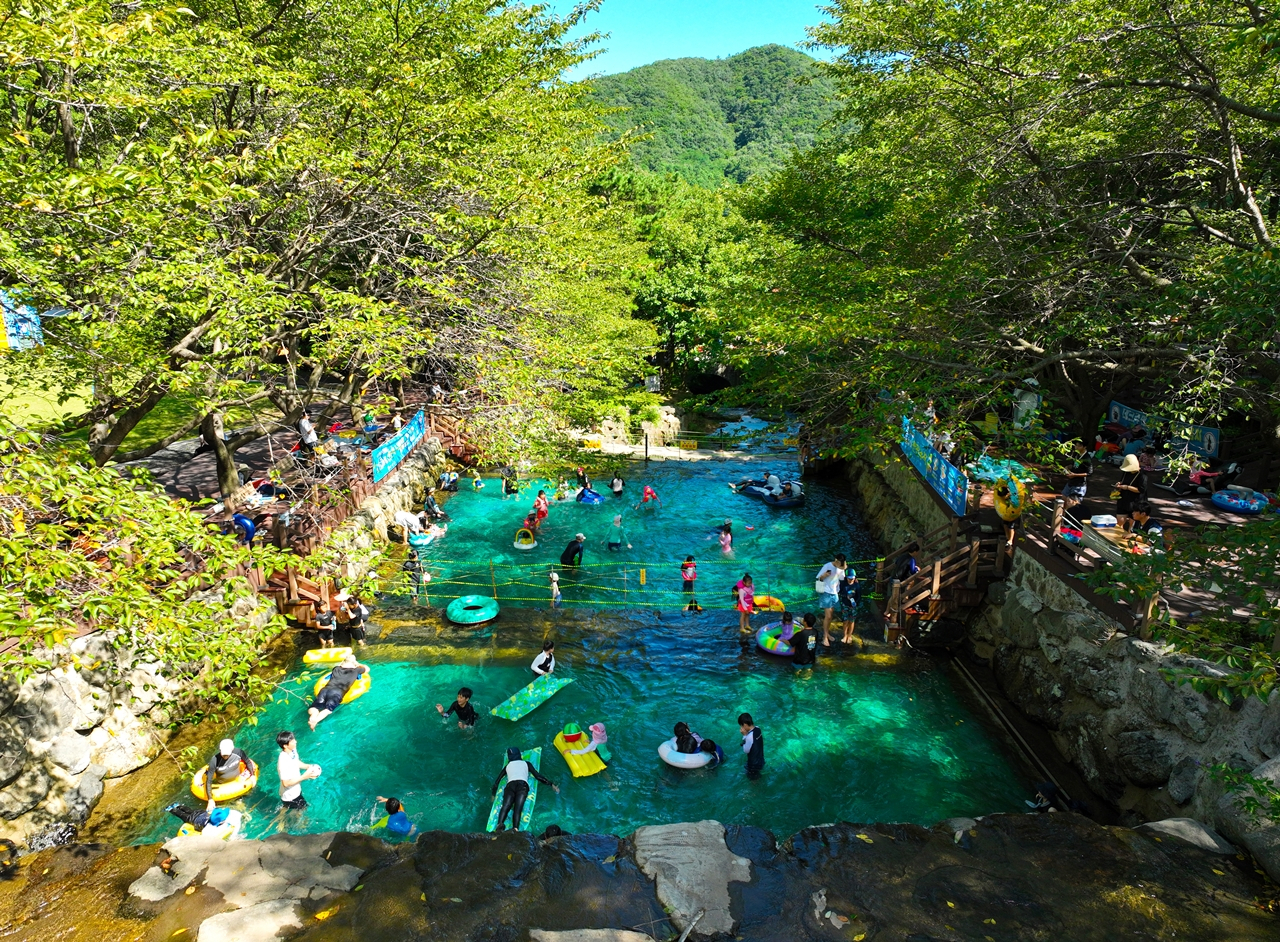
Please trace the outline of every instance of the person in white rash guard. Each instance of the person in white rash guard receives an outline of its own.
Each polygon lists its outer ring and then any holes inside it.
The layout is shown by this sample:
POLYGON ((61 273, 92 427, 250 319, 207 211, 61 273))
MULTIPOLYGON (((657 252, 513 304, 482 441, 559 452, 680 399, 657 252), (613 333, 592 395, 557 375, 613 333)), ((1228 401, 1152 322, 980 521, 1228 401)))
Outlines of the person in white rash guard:
POLYGON ((524 803, 529 793, 529 777, 531 776, 538 781, 551 786, 558 794, 558 785, 541 775, 535 767, 521 756, 521 751, 516 747, 509 747, 507 751, 507 764, 494 782, 492 794, 496 795, 499 786, 504 778, 508 781, 503 792, 503 798, 496 828, 498 832, 505 830, 505 819, 509 813, 512 817, 512 830, 519 830, 524 803))
POLYGON ((534 660, 531 665, 531 669, 535 675, 540 676, 548 675, 554 672, 555 668, 554 646, 554 642, 548 640, 544 643, 542 651, 534 660))

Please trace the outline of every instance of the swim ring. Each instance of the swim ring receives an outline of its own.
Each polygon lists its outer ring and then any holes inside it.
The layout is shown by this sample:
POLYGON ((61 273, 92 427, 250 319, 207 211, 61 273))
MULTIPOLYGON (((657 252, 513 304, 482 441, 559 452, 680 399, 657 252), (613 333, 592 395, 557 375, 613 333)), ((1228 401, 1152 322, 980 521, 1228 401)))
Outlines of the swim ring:
MULTIPOLYGON (((213 787, 213 797, 215 801, 229 801, 244 795, 256 787, 258 779, 258 771, 248 775, 247 770, 242 770, 242 774, 231 782, 223 783, 216 783, 213 787)), ((194 775, 191 783, 190 790, 195 797, 204 801, 208 801, 209 795, 206 790, 207 766, 202 766, 194 775)))
POLYGON ((765 486, 765 481, 745 481, 736 486, 736 492, 741 495, 745 495, 754 499, 761 499, 769 493, 765 486))
POLYGON ((228 842, 238 836, 243 820, 243 813, 234 809, 216 809, 215 816, 220 811, 225 813, 225 817, 216 825, 212 821, 202 829, 198 829, 190 823, 184 823, 176 834, 180 837, 191 836, 198 834, 207 837, 216 837, 228 842))
POLYGON ((582 488, 577 492, 576 499, 578 502, 590 505, 600 504, 604 501, 604 497, 593 489, 589 488, 582 488))
POLYGON ((499 615, 499 605, 495 599, 477 595, 468 595, 457 598, 449 604, 446 610, 446 617, 455 624, 468 625, 479 625, 492 620, 499 615))
POLYGON ((782 628, 781 623, 776 623, 762 627, 756 632, 756 641, 761 650, 774 655, 786 657, 791 657, 794 653, 793 645, 779 639, 782 628))
POLYGON ((793 508, 803 506, 805 498, 803 493, 798 496, 794 496, 776 497, 772 494, 766 493, 762 498, 763 502, 768 505, 782 509, 793 508))
POLYGON ((1269 502, 1266 497, 1256 492, 1247 494, 1237 491, 1227 489, 1214 492, 1211 496, 1212 503, 1220 509, 1240 514, 1251 515, 1258 514, 1269 507, 1269 502))
POLYGON ((785 611, 785 605, 779 598, 768 595, 758 595, 754 597, 754 606, 757 611, 780 612, 785 611))
MULTIPOLYGON (((367 693, 371 687, 371 674, 367 669, 348 689, 341 702, 343 704, 348 704, 367 693)), ((313 691, 317 696, 331 678, 331 673, 327 673, 316 682, 313 691)))
POLYGON ((1028 495, 1026 485, 1011 475, 998 481, 993 490, 993 501, 997 512, 1004 522, 1014 522, 1021 516, 1028 502, 1028 495))
POLYGON ((657 749, 659 757, 667 764, 677 768, 688 769, 694 769, 701 768, 711 763, 713 758, 709 753, 701 752, 690 754, 677 752, 676 739, 672 738, 662 743, 657 749))
POLYGON ((350 647, 313 648, 303 654, 303 662, 308 665, 331 664, 339 663, 354 652, 350 647))
POLYGON ((537 547, 538 543, 531 530, 523 527, 516 532, 513 544, 515 549, 525 551, 531 550, 537 547))
POLYGON ((416 550, 423 549, 431 544, 435 539, 434 534, 424 533, 411 533, 408 538, 408 545, 416 550))
POLYGON ((252 543, 255 537, 256 529, 254 522, 246 516, 237 512, 232 518, 233 524, 233 529, 240 531, 240 538, 243 543, 247 545, 252 543))

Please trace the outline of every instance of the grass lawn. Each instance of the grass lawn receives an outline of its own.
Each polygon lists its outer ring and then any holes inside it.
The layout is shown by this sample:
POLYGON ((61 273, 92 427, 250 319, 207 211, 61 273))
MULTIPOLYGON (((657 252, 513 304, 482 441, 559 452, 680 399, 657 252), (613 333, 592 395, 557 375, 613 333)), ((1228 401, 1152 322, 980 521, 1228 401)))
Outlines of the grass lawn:
MULTIPOLYGON (((87 387, 76 391, 60 406, 58 392, 34 389, 0 376, 0 413, 18 424, 39 430, 51 428, 84 412, 90 405, 91 392, 87 387)), ((127 436, 121 447, 124 452, 144 448, 161 440, 186 425, 193 417, 196 398, 183 394, 171 394, 163 399, 127 436)), ((249 407, 229 410, 225 425, 230 429, 247 424, 254 415, 249 407)), ((66 436, 68 440, 87 442, 89 429, 80 429, 66 436)), ((258 404, 261 414, 269 415, 275 411, 270 402, 265 400, 258 404)))

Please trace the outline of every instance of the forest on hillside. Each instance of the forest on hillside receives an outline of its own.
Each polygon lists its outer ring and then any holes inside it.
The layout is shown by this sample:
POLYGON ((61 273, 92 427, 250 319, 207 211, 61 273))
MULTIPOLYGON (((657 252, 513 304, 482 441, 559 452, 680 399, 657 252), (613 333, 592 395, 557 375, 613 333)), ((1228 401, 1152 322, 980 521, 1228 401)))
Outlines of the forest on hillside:
POLYGON ((609 109, 604 119, 618 134, 631 134, 630 152, 636 168, 658 174, 675 173, 687 181, 705 187, 744 182, 752 176, 779 168, 795 150, 805 150, 818 141, 837 110, 833 83, 810 56, 780 45, 766 45, 722 59, 687 58, 661 61, 620 74, 594 78, 592 99, 609 109))

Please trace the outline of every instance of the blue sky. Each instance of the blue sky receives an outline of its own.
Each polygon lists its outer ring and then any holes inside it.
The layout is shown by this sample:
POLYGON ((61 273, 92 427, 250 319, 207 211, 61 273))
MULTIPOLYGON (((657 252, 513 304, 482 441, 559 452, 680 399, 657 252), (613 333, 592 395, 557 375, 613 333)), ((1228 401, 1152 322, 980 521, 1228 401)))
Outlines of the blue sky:
MULTIPOLYGON (((696 56, 711 58, 725 57, 758 45, 774 43, 795 47, 806 39, 805 26, 817 23, 821 18, 816 0, 629 0, 604 0, 601 10, 588 16, 583 32, 597 31, 611 34, 602 44, 606 51, 574 73, 574 77, 621 72, 662 59, 696 56)), ((573 0, 552 0, 552 6, 563 15, 574 7, 573 0)))

